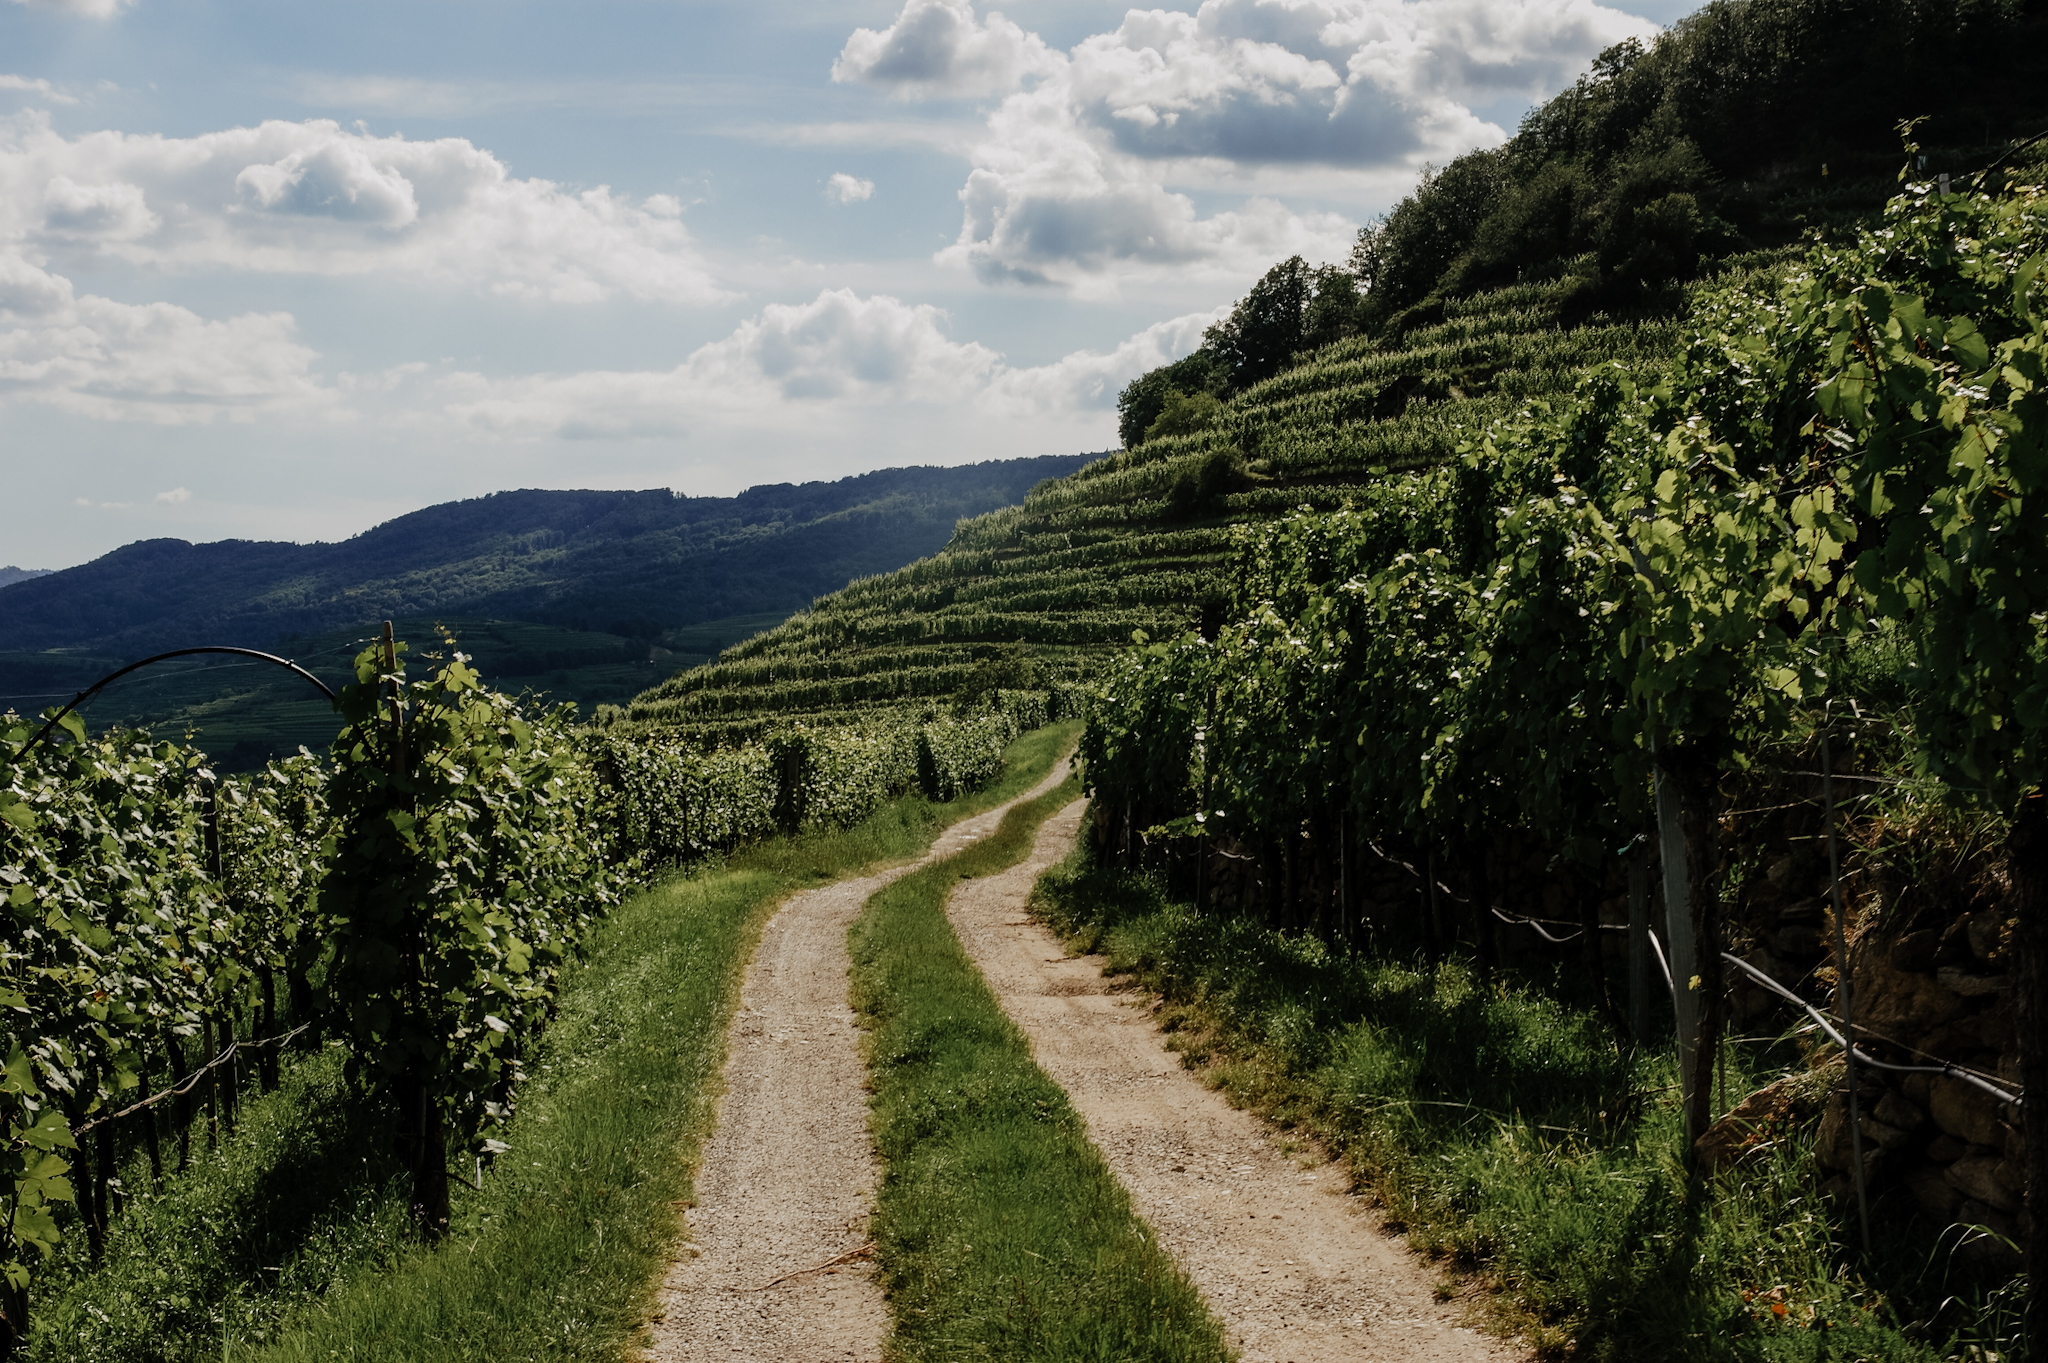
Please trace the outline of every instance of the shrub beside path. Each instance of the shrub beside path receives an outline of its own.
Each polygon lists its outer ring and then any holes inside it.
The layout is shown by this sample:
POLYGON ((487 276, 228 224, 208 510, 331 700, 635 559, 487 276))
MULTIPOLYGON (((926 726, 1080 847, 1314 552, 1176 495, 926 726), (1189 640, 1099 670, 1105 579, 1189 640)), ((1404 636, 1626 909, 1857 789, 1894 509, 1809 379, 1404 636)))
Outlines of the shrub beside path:
POLYGON ((867 1229, 879 1173, 868 1128, 867 1078, 848 994, 848 928, 870 896, 893 880, 992 833, 1011 805, 1037 796, 1065 779, 1068 764, 1061 762, 1036 787, 1012 801, 951 826, 918 861, 794 895, 770 919, 745 974, 731 1032, 715 1131, 705 1146, 696 1182, 696 1204, 686 1212, 690 1240, 664 1278, 647 1357, 660 1363, 879 1361, 889 1326, 888 1308, 873 1276, 867 1229))
POLYGON ((1247 1363, 1433 1363, 1520 1359, 1526 1351, 1461 1326, 1462 1307, 1436 1301, 1430 1270, 1384 1231, 1373 1213, 1347 1194, 1344 1170, 1332 1162, 1305 1168, 1276 1147, 1273 1131, 1181 1067, 1133 995, 1111 992, 1095 958, 1068 958, 1057 937, 1025 914, 1035 879, 1073 849, 1085 803, 1078 801, 1044 822, 1028 859, 1004 873, 964 883, 949 899, 948 918, 1008 1015, 1031 1039, 1035 1060, 1068 1094, 1093 1140, 1163 1244, 1199 1288, 1247 1363))

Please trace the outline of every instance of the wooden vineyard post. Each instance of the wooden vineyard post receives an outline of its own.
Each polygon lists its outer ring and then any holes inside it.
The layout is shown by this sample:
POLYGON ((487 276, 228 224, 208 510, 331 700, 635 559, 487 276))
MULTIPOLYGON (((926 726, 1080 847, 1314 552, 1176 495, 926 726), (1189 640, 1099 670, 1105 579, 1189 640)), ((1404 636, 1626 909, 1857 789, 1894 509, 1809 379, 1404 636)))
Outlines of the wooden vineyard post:
POLYGON ((392 621, 386 620, 382 628, 382 644, 385 673, 393 679, 388 682, 393 712, 392 716, 391 773, 395 776, 401 773, 405 766, 403 717, 403 695, 395 675, 398 667, 392 621))
POLYGON ((260 971, 262 1047, 259 1053, 259 1078, 264 1092, 275 1092, 279 1086, 278 1046, 273 1043, 277 1033, 276 996, 274 970, 267 965, 260 971))
POLYGON ((1206 833, 1211 812, 1209 807, 1212 793, 1211 777, 1207 754, 1208 735, 1213 728, 1214 718, 1215 691, 1212 685, 1208 691, 1205 707, 1204 727, 1198 731, 1196 748, 1200 769, 1200 803, 1197 820, 1195 892, 1195 912, 1198 917, 1207 915, 1209 908, 1209 863, 1211 858, 1206 833))
POLYGON ((1677 783, 1660 762, 1656 775, 1656 807, 1665 896, 1667 949, 1674 987, 1673 994, 1688 1163, 1691 1159, 1692 1144, 1703 1133, 1696 1128, 1694 1096, 1703 1080, 1700 1071, 1700 1003, 1688 864, 1677 783))
POLYGON ((85 1120, 79 1106, 71 1096, 59 1094, 58 1102, 78 1143, 78 1156, 75 1169, 83 1185, 76 1190, 76 1207, 87 1231, 89 1264, 96 1269, 102 1261, 104 1249, 104 1224, 101 1213, 104 1204, 100 1187, 95 1136, 78 1134, 85 1120))
POLYGON ((1338 892, 1338 932, 1348 949, 1353 943, 1355 913, 1352 848, 1353 836, 1352 817, 1348 807, 1340 807, 1337 820, 1338 892))
POLYGON ((2033 1342, 2048 1339, 2048 1122, 2040 1111, 2048 1096, 2048 794, 2033 788, 2019 801, 2007 842, 2012 878, 2012 913, 2017 920, 2018 958, 2014 992, 2020 1048, 2021 1104, 2019 1115, 2026 1174, 2025 1206, 2034 1224, 2024 1248, 2028 1287, 2025 1307, 2026 1337, 2033 1342))
POLYGON ((1848 1043, 1844 1049, 1845 1077, 1852 1144, 1852 1168, 1864 1255, 1870 1254, 1869 1214, 1863 1159, 1855 1049, 1853 972, 1846 947, 1845 901, 1842 893, 1829 734, 1824 726, 1821 736, 1825 835, 1829 862, 1838 998, 1843 1034, 1848 1043))
POLYGON ((1601 933, 1599 888, 1590 872, 1578 862, 1567 862, 1567 886, 1573 893, 1579 906, 1581 960, 1591 979, 1598 1006, 1612 1028, 1619 1034, 1625 1030, 1624 1021, 1613 1000, 1608 981, 1605 953, 1601 933))
POLYGON ((1630 1035, 1638 1046, 1648 1046, 1651 1032, 1653 974, 1649 936, 1650 853, 1647 843, 1639 840, 1627 866, 1628 888, 1628 982, 1630 1035))
MULTIPOLYGON (((415 1056, 399 1091, 399 1133, 412 1181, 409 1211, 428 1242, 437 1242, 447 1234, 450 1212, 444 1128, 426 1063, 415 1056)), ((392 622, 383 623, 382 650, 392 708, 390 759, 394 789, 407 772, 404 691, 397 677, 398 665, 392 622)), ((407 929, 403 951, 411 974, 405 989, 409 1006, 418 1008, 422 984, 418 975, 421 928, 416 924, 407 929)))
POLYGON ((118 1177, 116 1127, 111 1121, 103 1121, 94 1133, 94 1146, 98 1168, 95 1180, 98 1216, 104 1232, 110 1231, 112 1218, 122 1210, 125 1201, 118 1192, 118 1177))
POLYGON ((231 1004, 224 1008, 218 1036, 221 1062, 223 1131, 226 1137, 232 1137, 236 1129, 240 1096, 240 1074, 239 1055, 236 1045, 237 1026, 235 1009, 231 1004))
POLYGON ((206 1076, 203 1085, 206 1095, 206 1128, 208 1150, 218 1149, 220 1136, 220 1099, 217 1069, 204 1069, 217 1055, 215 1040, 216 1029, 210 1016, 201 1020, 201 1064, 206 1076))
POLYGON ((1488 985, 1492 982, 1498 962, 1497 939, 1493 930, 1492 895, 1485 835, 1475 828, 1468 842, 1468 889, 1470 916, 1474 933, 1480 980, 1488 985))

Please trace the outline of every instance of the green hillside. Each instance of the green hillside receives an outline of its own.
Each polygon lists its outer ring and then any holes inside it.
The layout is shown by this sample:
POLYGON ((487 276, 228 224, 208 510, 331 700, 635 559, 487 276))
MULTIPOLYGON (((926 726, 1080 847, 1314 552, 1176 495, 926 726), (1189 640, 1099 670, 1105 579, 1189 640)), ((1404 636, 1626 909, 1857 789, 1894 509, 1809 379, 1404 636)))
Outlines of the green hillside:
POLYGON ((745 737, 788 718, 830 721, 862 709, 1078 676, 1140 629, 1156 637, 1220 623, 1228 594, 1221 576, 1233 528, 1304 507, 1333 508, 1381 475, 1443 461, 1487 423, 1569 388, 1592 365, 1655 366, 1672 352, 1692 298, 1788 261, 1811 233, 1845 241, 1896 190, 1903 120, 1918 119, 1918 172, 1960 176, 1987 166, 2048 124, 2048 5, 2039 0, 1716 0, 1646 47, 1629 42, 1603 53, 1577 83, 1532 112, 1505 147, 1474 151, 1426 174, 1411 194, 1361 233, 1349 262, 1313 268, 1298 258, 1275 265, 1195 354, 1133 382, 1120 405, 1125 449, 1033 491, 1021 506, 966 520, 939 554, 819 599, 783 625, 637 696, 612 722, 688 730, 705 741, 745 737))
MULTIPOLYGON (((62 572, 0 580, 0 712, 37 713, 144 655, 198 644, 255 647, 292 656, 338 687, 363 636, 388 617, 417 642, 446 626, 495 687, 593 706, 623 702, 677 668, 700 664, 848 580, 908 563, 942 546, 961 518, 1017 502, 1034 483, 1078 468, 1089 456, 1061 455, 958 466, 887 469, 832 482, 754 487, 732 498, 683 497, 670 492, 521 491, 424 508, 337 544, 141 541, 62 572)), ((93 727, 143 726, 165 736, 189 734, 234 770, 332 740, 336 720, 325 702, 301 681, 260 663, 203 656, 160 665, 125 678, 90 702, 84 716, 93 727)))
POLYGON ((1648 360, 1669 351, 1684 296, 1675 291, 1622 318, 1601 314, 1574 328, 1558 325, 1574 285, 1560 282, 1499 289, 1444 303, 1440 320, 1390 337, 1346 339, 1236 396, 1209 430, 1150 441, 1035 489, 1021 505, 965 521, 942 552, 894 573, 854 583, 769 631, 636 697, 623 716, 637 723, 685 726, 709 736, 735 736, 780 717, 828 718, 847 709, 951 696, 981 677, 1005 686, 1075 677, 1141 629, 1156 637, 1214 623, 1226 595, 1222 572, 1235 526, 1307 506, 1330 507, 1385 471, 1419 467, 1450 457, 1462 432, 1529 401, 1568 389, 1586 367, 1611 360, 1648 360))
MULTIPOLYGON (((613 634, 686 652, 664 634, 737 616, 788 612, 856 577, 895 568, 944 545, 958 519, 1012 504, 1038 481, 1071 472, 1090 456, 1052 455, 958 466, 884 469, 831 482, 756 486, 731 497, 690 497, 670 491, 520 490, 422 508, 337 543, 140 541, 78 566, 13 584, 0 591, 0 651, 92 649, 129 657, 200 642, 264 646, 402 616, 514 620, 613 634)), ((0 694, 13 688, 0 670, 0 694)))
MULTIPOLYGON (((254 660, 202 655, 159 664, 123 678, 88 702, 82 713, 93 728, 145 728, 163 738, 191 738, 228 771, 247 770, 304 746, 320 752, 332 742, 339 722, 329 703, 300 678, 254 660)), ((710 621, 667 632, 660 646, 607 632, 573 630, 546 624, 455 616, 398 616, 395 632, 431 652, 440 629, 448 631, 488 684, 512 694, 530 693, 546 702, 571 701, 585 709, 626 700, 667 671, 704 662, 723 648, 780 622, 785 611, 710 621)), ((0 671, 9 688, 0 692, 0 708, 28 714, 69 700, 78 689, 135 659, 107 650, 0 654, 0 671)), ((274 646, 337 689, 353 679, 352 661, 370 630, 356 627, 281 641, 274 646)))

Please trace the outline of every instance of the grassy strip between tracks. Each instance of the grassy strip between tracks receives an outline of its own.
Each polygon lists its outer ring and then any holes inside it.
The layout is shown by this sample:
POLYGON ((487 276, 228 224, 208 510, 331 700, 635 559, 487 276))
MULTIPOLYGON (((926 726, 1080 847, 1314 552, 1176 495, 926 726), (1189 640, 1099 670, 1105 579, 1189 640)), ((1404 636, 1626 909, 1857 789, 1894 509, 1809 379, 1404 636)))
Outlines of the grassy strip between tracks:
POLYGON ((559 1011, 525 1086, 509 1149, 483 1177, 481 1191, 458 1190, 452 1235, 435 1248, 407 1236, 403 1181, 388 1152, 389 1120, 346 1081, 336 1051, 301 1059, 278 1092, 248 1103, 238 1134, 153 1190, 145 1166, 123 1170, 132 1192, 101 1269, 88 1271, 81 1255, 57 1265, 35 1307, 34 1363, 184 1363, 201 1359, 411 1362, 622 1359, 643 1339, 654 1291, 679 1232, 679 1206, 692 1197, 692 1163, 710 1125, 740 973, 772 908, 790 892, 921 852, 943 827, 1014 797, 1037 782, 1073 743, 1074 725, 1055 725, 1017 739, 998 783, 945 806, 905 797, 853 829, 768 841, 713 867, 671 877, 634 897, 603 925, 565 987, 559 1011))
POLYGON ((1023 860, 1042 821, 1079 794, 1071 779, 1050 793, 1010 810, 995 834, 876 893, 851 931, 855 1004, 864 1020, 873 1086, 873 1125, 886 1166, 874 1227, 895 1327, 891 1356, 904 1360, 1220 1360, 1230 1357, 1219 1325, 1137 1215, 1060 1088, 1033 1063, 1025 1037, 1008 1019, 946 922, 946 897, 963 879, 996 873, 1023 860))

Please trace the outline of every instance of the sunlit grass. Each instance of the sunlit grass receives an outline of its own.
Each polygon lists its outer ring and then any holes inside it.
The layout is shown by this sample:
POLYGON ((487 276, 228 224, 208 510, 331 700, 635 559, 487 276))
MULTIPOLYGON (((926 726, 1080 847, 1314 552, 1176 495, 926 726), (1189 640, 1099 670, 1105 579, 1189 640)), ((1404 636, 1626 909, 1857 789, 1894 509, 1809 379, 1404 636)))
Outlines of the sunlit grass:
MULTIPOLYGON (((2010 1360, 2011 1294, 1936 1252, 1911 1251, 1904 1236, 1881 1240, 1871 1261, 1851 1254, 1841 1213, 1821 1198, 1808 1141, 1787 1141, 1729 1176, 1689 1183, 1671 1054, 1622 1046, 1594 1013, 1561 1003, 1551 981, 1517 980, 1486 989, 1460 960, 1432 970, 1415 961, 1338 955, 1314 938, 1284 936, 1243 918, 1197 918, 1149 877, 1091 867, 1079 856, 1042 877, 1033 905, 1076 949, 1105 954, 1111 969, 1166 997, 1161 1016, 1183 1058, 1240 1103, 1317 1136, 1336 1151, 1414 1247, 1486 1280, 1495 1322, 1523 1334, 1547 1358, 1703 1360, 1764 1359, 1931 1360, 1955 1357, 1973 1340, 2010 1360)), ((1728 1083, 1736 1094, 1774 1078, 1787 1058, 1783 1048, 1729 1048, 1728 1083)))
POLYGON ((907 796, 851 829, 769 841, 635 895, 595 932, 587 956, 570 972, 509 1136, 511 1148, 484 1171, 481 1190, 457 1189, 449 1239, 429 1248, 410 1236, 404 1209, 408 1186, 390 1153, 390 1117, 346 1078, 338 1050, 299 1060, 277 1093, 247 1101, 238 1134, 154 1191, 139 1157, 122 1170, 131 1201, 96 1272, 76 1244, 38 1283, 28 1358, 39 1363, 141 1363, 145 1360, 547 1360, 624 1358, 639 1338, 691 1194, 691 1162, 709 1128, 739 976, 764 921, 787 893, 919 853, 944 826, 997 804, 1041 779, 1073 741, 1072 725, 1025 734, 1009 749, 1005 774, 994 786, 944 806, 907 796))
POLYGON ((1089 1141, 1065 1094, 1032 1060, 1028 1047, 966 955, 945 916, 946 898, 966 878, 992 874, 1023 859, 1042 820, 1079 794, 1071 779, 1046 796, 1010 811, 996 834, 877 893, 853 927, 854 1001, 865 1022, 873 1089, 873 1127, 886 1167, 873 1229, 896 1330, 891 1354, 904 1360, 1221 1360, 1228 1356, 1219 1325, 1131 1207, 1128 1196, 1089 1141))

